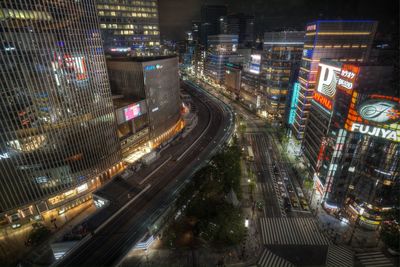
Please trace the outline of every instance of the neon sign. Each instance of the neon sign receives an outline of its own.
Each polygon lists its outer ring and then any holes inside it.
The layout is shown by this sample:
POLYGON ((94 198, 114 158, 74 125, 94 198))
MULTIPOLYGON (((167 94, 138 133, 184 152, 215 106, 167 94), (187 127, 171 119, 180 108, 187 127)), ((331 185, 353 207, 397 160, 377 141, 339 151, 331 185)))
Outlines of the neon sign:
POLYGON ((363 119, 374 122, 381 123, 386 123, 395 122, 400 120, 400 109, 399 104, 391 101, 385 100, 376 99, 374 100, 370 100, 363 103, 358 107, 358 112, 363 119))
POLYGON ((338 88, 350 94, 354 88, 354 84, 359 72, 359 67, 353 65, 345 64, 344 64, 341 69, 340 76, 338 80, 337 87, 338 88))
POLYGON ((395 130, 381 128, 368 125, 364 125, 359 123, 353 123, 351 127, 351 131, 354 132, 358 132, 364 134, 366 134, 372 136, 380 137, 385 139, 389 139, 395 141, 400 141, 400 136, 398 136, 395 130))
POLYGON ((364 95, 353 92, 345 127, 348 130, 352 132, 356 132, 386 139, 397 142, 400 142, 400 124, 398 123, 400 120, 400 98, 380 95, 364 95))
POLYGON ((333 105, 332 100, 317 92, 315 92, 313 96, 313 99, 324 107, 329 110, 332 110, 333 105))
POLYGON ((338 67, 330 65, 322 64, 320 62, 319 67, 320 67, 319 78, 318 82, 317 91, 324 95, 329 96, 327 97, 333 98, 336 92, 336 87, 338 75, 341 69, 338 67))

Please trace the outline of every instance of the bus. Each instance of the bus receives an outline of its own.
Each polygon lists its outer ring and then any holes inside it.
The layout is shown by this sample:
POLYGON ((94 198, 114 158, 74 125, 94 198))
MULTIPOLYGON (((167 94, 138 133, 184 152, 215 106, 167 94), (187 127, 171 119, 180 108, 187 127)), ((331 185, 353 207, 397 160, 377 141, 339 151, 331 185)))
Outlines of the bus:
POLYGON ((253 151, 251 146, 248 146, 248 155, 247 159, 250 161, 254 161, 254 156, 253 151))

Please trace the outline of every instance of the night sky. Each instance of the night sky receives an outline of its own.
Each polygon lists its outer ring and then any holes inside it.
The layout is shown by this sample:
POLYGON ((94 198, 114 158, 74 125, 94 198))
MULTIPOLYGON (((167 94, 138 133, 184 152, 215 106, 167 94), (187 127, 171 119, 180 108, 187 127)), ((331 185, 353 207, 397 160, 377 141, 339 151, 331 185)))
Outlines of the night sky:
POLYGON ((317 19, 374 19, 379 21, 379 32, 386 33, 399 33, 399 0, 293 0, 185 0, 159 0, 160 25, 161 35, 162 39, 170 39, 179 40, 183 38, 185 30, 190 30, 191 26, 191 21, 195 19, 200 19, 200 11, 202 3, 213 4, 225 4, 228 8, 228 13, 242 12, 256 16, 256 33, 261 33, 267 30, 294 29, 304 30, 304 25, 309 21, 317 19))

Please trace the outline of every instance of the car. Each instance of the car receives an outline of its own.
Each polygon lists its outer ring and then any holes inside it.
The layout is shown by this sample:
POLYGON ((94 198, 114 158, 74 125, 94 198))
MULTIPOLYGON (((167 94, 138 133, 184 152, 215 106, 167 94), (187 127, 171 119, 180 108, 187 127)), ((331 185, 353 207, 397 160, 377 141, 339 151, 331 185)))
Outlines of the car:
POLYGON ((302 206, 303 209, 308 211, 309 209, 309 207, 305 199, 303 198, 301 198, 300 202, 302 206))
POLYGON ((256 206, 258 210, 262 211, 263 209, 263 203, 261 201, 257 201, 259 202, 256 202, 256 206))
POLYGON ((283 185, 282 181, 278 180, 277 184, 282 185, 283 185))

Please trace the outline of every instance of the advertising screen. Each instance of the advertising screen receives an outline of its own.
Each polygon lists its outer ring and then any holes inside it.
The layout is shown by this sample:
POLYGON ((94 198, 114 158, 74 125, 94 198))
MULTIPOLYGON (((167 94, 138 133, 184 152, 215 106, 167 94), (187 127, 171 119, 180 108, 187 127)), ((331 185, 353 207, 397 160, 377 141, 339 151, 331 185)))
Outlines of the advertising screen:
POLYGON ((328 63, 319 63, 318 70, 317 81, 317 88, 314 94, 313 99, 318 103, 331 112, 333 105, 333 100, 336 93, 336 87, 338 78, 341 68, 335 63, 330 64, 328 63))
POLYGON ((256 54, 252 54, 254 55, 251 55, 250 72, 255 74, 259 74, 260 73, 261 55, 256 54))
POLYGON ((133 104, 124 109, 125 120, 128 121, 133 119, 141 115, 141 113, 140 104, 133 104))
POLYGON ((359 71, 359 67, 354 65, 346 64, 344 64, 341 69, 337 85, 337 88, 349 94, 351 94, 354 87, 354 84, 357 78, 359 71))
POLYGON ((346 121, 345 127, 348 131, 361 133, 386 139, 397 142, 400 142, 400 98, 380 95, 363 95, 353 91, 352 99, 346 121))

